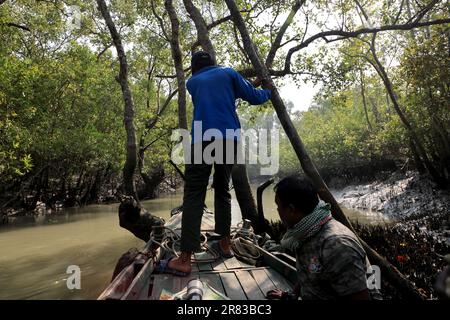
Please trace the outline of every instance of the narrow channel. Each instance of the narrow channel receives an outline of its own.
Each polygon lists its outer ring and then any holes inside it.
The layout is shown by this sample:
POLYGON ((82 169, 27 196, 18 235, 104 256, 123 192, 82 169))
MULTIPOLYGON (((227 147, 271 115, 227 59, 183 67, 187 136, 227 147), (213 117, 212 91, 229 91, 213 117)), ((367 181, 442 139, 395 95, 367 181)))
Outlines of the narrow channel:
MULTIPOLYGON (((0 227, 0 299, 95 299, 109 283, 116 263, 122 254, 132 247, 140 248, 144 243, 118 225, 118 203, 108 205, 92 205, 81 208, 69 208, 56 212, 14 219, 8 224, 0 227), (67 277, 66 270, 69 265, 78 265, 81 270, 81 290, 68 290, 66 283, 67 277)), ((172 208, 179 206, 182 201, 182 192, 164 195, 159 198, 142 202, 143 206, 155 215, 168 219, 172 208)), ((386 220, 379 214, 345 209, 347 216, 353 221, 357 220, 361 223, 380 223, 386 220)), ((273 190, 269 188, 265 191, 263 201, 266 217, 270 220, 278 220, 273 190)), ((233 224, 241 220, 239 207, 234 197, 232 203, 233 224)), ((213 209, 213 193, 210 189, 207 194, 206 205, 213 209)))

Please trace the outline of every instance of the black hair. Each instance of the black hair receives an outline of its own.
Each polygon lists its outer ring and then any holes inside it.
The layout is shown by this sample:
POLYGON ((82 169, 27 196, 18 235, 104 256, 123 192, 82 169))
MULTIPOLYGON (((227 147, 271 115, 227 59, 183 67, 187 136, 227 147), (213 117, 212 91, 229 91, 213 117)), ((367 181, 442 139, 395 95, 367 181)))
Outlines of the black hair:
POLYGON ((193 54, 191 60, 191 65, 192 73, 193 75, 204 67, 211 66, 215 65, 214 61, 209 53, 208 53, 204 51, 198 51, 193 54))
POLYGON ((283 207, 291 204, 304 214, 307 215, 311 213, 317 205, 319 203, 319 199, 317 190, 309 179, 302 177, 298 175, 292 175, 284 178, 278 182, 274 189, 283 207))

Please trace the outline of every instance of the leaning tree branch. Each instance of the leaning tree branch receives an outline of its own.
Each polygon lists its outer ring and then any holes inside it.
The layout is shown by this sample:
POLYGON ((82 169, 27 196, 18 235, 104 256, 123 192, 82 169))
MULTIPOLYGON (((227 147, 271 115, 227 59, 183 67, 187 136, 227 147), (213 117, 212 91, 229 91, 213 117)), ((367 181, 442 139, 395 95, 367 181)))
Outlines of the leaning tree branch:
MULTIPOLYGON (((314 76, 320 78, 323 76, 317 74, 305 71, 296 71, 288 70, 290 71, 283 70, 279 70, 269 69, 268 71, 270 76, 277 77, 281 77, 289 75, 307 75, 314 76)), ((258 76, 260 74, 253 68, 248 68, 246 69, 238 70, 238 71, 242 76, 246 78, 250 78, 258 76)))
POLYGON ((267 56, 265 63, 269 69, 272 65, 277 51, 280 47, 280 45, 286 31, 293 21, 294 17, 302 5, 304 4, 305 0, 297 0, 293 5, 290 12, 288 16, 279 30, 273 43, 267 56))
MULTIPOLYGON (((152 56, 150 56, 148 60, 147 82, 146 91, 146 104, 148 111, 150 108, 150 99, 152 84, 152 78, 154 70, 156 66, 156 58, 152 56)), ((159 92, 159 87, 158 90, 159 92)), ((158 105, 159 107, 159 102, 158 105)))
POLYGON ((231 20, 231 16, 229 15, 214 21, 207 25, 207 29, 210 30, 219 25, 230 20, 231 20))
POLYGON ((354 0, 358 8, 359 8, 363 15, 366 21, 370 20, 369 19, 367 14, 365 10, 358 0, 354 0))
POLYGON ((238 32, 237 34, 237 29, 235 25, 233 25, 233 32, 236 42, 237 45, 239 50, 243 55, 245 59, 247 64, 249 64, 251 63, 246 51, 245 50, 241 45, 239 39, 238 32))
MULTIPOLYGON (((9 23, 4 23, 4 25, 11 27, 13 27, 21 29, 25 31, 31 32, 31 29, 29 27, 22 25, 17 24, 12 22, 7 22, 9 23)), ((0 4, 1 6, 1 2, 0 4)))
POLYGON ((208 33, 208 29, 206 23, 201 14, 199 10, 193 3, 191 0, 183 0, 184 5, 192 21, 193 21, 197 31, 198 42, 201 44, 203 50, 210 54, 214 62, 216 62, 216 54, 208 33))
POLYGON ((155 7, 154 0, 152 0, 151 3, 151 7, 153 14, 157 20, 163 34, 166 41, 171 41, 168 39, 170 39, 168 35, 164 26, 164 24, 163 20, 158 14, 155 7))
MULTIPOLYGON (((224 17, 223 17, 208 24, 207 25, 207 29, 210 30, 219 25, 223 23, 231 20, 232 19, 231 15, 229 15, 224 17)), ((250 9, 245 9, 239 11, 242 13, 247 13, 254 9, 252 8, 250 9)))
POLYGON ((394 20, 394 23, 397 23, 403 10, 404 0, 402 0, 400 6, 399 10, 394 20))
POLYGON ((97 54, 97 62, 103 54, 114 44, 112 43, 109 44, 97 54))
POLYGON ((165 132, 149 143, 146 145, 147 146, 141 147, 141 153, 142 151, 144 152, 148 150, 148 148, 152 146, 152 145, 160 140, 166 136, 168 136, 170 132, 170 131, 166 132, 165 132))
MULTIPOLYGON (((159 74, 155 76, 155 77, 163 79, 175 79, 177 77, 176 74, 169 75, 159 74)), ((187 73, 191 70, 191 67, 190 67, 183 69, 184 72, 187 73)))
POLYGON ((166 109, 169 105, 174 96, 178 93, 178 88, 170 93, 166 100, 160 109, 157 114, 152 120, 148 122, 145 128, 148 130, 153 128, 166 109))
POLYGON ((408 23, 412 23, 419 22, 432 7, 440 1, 438 0, 434 0, 424 7, 419 11, 412 17, 406 22, 408 23))
MULTIPOLYGON (((443 24, 450 23, 450 18, 445 19, 439 19, 431 21, 421 22, 416 21, 412 23, 396 25, 387 25, 376 28, 362 28, 358 30, 352 31, 337 30, 333 30, 322 32, 310 37, 297 46, 291 48, 286 55, 284 69, 288 72, 290 71, 292 55, 298 51, 307 47, 315 41, 319 39, 323 39, 330 36, 338 36, 339 40, 357 37, 364 34, 374 34, 380 32, 386 31, 403 30, 410 30, 412 29, 426 26, 443 24)), ((331 42, 334 40, 327 40, 331 42)))
MULTIPOLYGON (((231 20, 231 15, 229 15, 214 21, 209 24, 206 25, 207 32, 214 28, 226 22, 231 20)), ((202 44, 201 43, 200 39, 197 39, 191 46, 191 48, 193 48, 197 47, 202 44)), ((240 12, 248 12, 251 10, 242 10, 240 12)))

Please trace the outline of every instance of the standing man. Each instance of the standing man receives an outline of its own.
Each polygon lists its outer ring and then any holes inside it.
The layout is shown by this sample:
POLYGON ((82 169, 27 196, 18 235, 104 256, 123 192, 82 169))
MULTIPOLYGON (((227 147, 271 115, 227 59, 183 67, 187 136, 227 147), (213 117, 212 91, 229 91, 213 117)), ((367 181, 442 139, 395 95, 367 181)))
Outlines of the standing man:
POLYGON ((262 104, 270 99, 272 87, 263 81, 263 89, 257 89, 233 69, 215 65, 213 60, 207 52, 200 51, 193 54, 191 62, 192 76, 187 83, 187 89, 191 95, 194 107, 192 130, 191 162, 185 166, 185 178, 183 208, 181 240, 181 256, 169 261, 165 270, 180 275, 191 273, 191 254, 200 249, 200 230, 205 198, 209 179, 213 164, 206 163, 202 156, 201 163, 194 163, 195 154, 199 150, 203 151, 212 142, 211 138, 202 134, 209 129, 214 129, 221 133, 223 149, 222 154, 218 157, 221 150, 215 150, 216 154, 214 165, 214 186, 215 232, 222 236, 216 248, 224 258, 232 257, 230 245, 231 210, 231 197, 229 186, 232 164, 236 159, 236 149, 238 137, 227 134, 230 129, 234 131, 240 129, 240 125, 236 111, 235 100, 240 98, 254 105, 262 104), (232 144, 233 154, 225 154, 231 150, 225 146, 232 144), (195 124, 201 122, 201 131, 195 124), (229 163, 228 159, 234 159, 229 163))

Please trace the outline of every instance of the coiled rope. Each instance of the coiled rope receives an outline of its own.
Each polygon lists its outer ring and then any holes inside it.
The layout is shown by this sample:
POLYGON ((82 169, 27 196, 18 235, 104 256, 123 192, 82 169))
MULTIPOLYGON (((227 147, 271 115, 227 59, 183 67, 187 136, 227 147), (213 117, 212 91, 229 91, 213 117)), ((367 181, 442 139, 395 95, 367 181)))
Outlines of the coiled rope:
MULTIPOLYGON (((173 230, 167 227, 163 226, 156 226, 151 233, 150 238, 152 242, 156 244, 161 248, 166 251, 173 253, 176 257, 180 257, 180 252, 175 248, 180 245, 181 237, 173 230), (163 228, 165 231, 161 242, 155 241, 155 232, 154 232, 156 228, 163 228)), ((201 236, 202 240, 201 243, 201 247, 205 252, 209 251, 213 258, 203 259, 198 259, 194 257, 191 261, 197 263, 202 263, 215 262, 220 256, 218 252, 207 244, 207 237, 205 232, 201 232, 201 236)))
MULTIPOLYGON (((258 245, 258 241, 261 237, 255 234, 252 228, 243 228, 243 222, 239 222, 237 226, 236 230, 233 234, 231 241, 232 248, 237 257, 252 264, 260 257, 259 251, 252 245, 258 245)), ((180 253, 177 249, 182 238, 172 229, 164 226, 154 226, 150 238, 152 242, 156 244, 165 251, 173 253, 176 257, 180 257, 180 253), (156 239, 155 230, 162 227, 163 231, 162 239, 160 243, 156 239)), ((201 232, 201 247, 204 252, 209 252, 212 257, 208 258, 199 259, 194 255, 191 261, 195 263, 208 263, 217 261, 220 257, 219 252, 207 244, 208 239, 206 233, 207 232, 201 232)))

